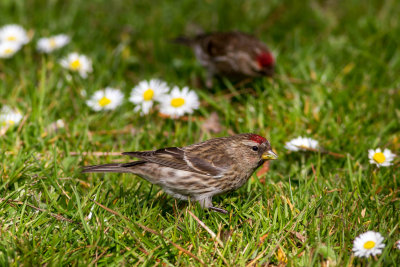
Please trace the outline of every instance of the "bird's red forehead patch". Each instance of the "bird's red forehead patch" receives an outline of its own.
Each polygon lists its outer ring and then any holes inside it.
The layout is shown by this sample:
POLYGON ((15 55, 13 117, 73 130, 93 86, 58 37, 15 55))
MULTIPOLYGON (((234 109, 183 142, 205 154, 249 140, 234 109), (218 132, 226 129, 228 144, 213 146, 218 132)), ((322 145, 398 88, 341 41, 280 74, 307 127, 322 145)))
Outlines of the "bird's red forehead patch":
POLYGON ((251 135, 250 136, 250 140, 251 140, 260 144, 261 144, 267 141, 264 137, 254 134, 253 134, 251 135))
POLYGON ((257 60, 259 65, 262 67, 269 66, 273 65, 275 61, 274 58, 271 53, 267 52, 263 52, 257 56, 257 60))

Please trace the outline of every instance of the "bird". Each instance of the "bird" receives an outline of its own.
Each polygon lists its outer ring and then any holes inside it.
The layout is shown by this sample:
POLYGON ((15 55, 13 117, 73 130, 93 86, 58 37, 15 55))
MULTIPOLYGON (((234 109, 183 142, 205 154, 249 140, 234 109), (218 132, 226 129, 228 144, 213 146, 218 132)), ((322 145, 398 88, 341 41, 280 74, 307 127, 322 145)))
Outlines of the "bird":
POLYGON ((170 147, 149 151, 124 152, 121 154, 139 159, 139 160, 123 163, 114 163, 101 165, 83 166, 83 173, 130 173, 141 177, 153 184, 158 185, 168 194, 177 199, 184 200, 193 200, 198 202, 202 208, 226 214, 226 210, 212 206, 212 197, 233 191, 245 184, 256 169, 266 161, 277 159, 277 154, 273 152, 269 140, 259 135, 251 133, 246 133, 225 137, 214 138, 202 142, 183 147, 170 147))
POLYGON ((252 35, 237 31, 230 32, 219 32, 200 34, 193 37, 179 37, 172 40, 175 43, 186 45, 192 48, 198 61, 204 67, 208 70, 206 85, 209 89, 213 85, 212 80, 213 76, 220 75, 236 79, 242 79, 250 77, 271 76, 274 74, 275 59, 268 47, 261 41, 252 35))

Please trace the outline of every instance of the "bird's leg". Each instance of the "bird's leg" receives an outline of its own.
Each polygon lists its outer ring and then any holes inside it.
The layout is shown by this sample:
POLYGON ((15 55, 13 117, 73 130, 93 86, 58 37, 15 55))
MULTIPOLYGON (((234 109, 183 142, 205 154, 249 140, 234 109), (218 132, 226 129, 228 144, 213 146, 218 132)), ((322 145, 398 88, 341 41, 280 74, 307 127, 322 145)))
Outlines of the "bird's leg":
POLYGON ((209 89, 213 87, 213 81, 214 73, 210 71, 207 74, 206 83, 206 87, 209 89))
POLYGON ((228 211, 224 210, 224 209, 211 206, 212 207, 207 208, 216 212, 219 212, 224 214, 228 214, 228 211))
POLYGON ((221 208, 213 207, 212 204, 212 198, 210 197, 207 197, 198 199, 197 200, 200 204, 202 208, 208 209, 225 214, 227 214, 229 213, 225 210, 221 208))

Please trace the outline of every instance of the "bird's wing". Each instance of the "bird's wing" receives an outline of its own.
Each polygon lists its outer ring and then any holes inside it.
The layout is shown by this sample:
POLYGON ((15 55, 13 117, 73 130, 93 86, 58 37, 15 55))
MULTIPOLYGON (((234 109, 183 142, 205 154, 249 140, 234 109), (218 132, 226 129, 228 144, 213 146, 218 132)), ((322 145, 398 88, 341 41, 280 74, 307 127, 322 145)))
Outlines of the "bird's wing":
POLYGON ((240 32, 227 32, 225 33, 217 33, 205 35, 201 35, 197 38, 203 50, 204 51, 214 58, 217 57, 222 56, 240 51, 252 52, 249 50, 252 50, 254 45, 265 45, 253 36, 240 32))
POLYGON ((193 172, 209 176, 216 178, 222 177, 222 176, 226 170, 226 168, 215 166, 211 160, 202 157, 190 151, 185 151, 184 149, 176 147, 170 147, 153 151, 135 152, 125 152, 122 154, 139 158, 143 160, 155 163, 172 168, 187 171, 193 172))
POLYGON ((199 44, 202 49, 203 52, 207 54, 211 57, 213 58, 226 55, 228 49, 229 51, 230 47, 230 45, 235 42, 235 37, 231 35, 233 34, 227 33, 218 33, 214 34, 205 34, 197 36, 194 42, 198 44, 199 44))

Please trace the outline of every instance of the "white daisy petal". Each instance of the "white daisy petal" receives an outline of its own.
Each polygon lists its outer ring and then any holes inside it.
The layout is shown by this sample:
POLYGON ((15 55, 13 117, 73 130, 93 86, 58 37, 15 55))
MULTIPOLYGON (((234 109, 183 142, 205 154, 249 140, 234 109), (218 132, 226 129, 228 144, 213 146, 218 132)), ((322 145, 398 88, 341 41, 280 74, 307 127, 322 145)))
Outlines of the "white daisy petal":
POLYGON ((391 154, 387 156, 385 154, 385 156, 388 162, 390 162, 394 160, 395 156, 392 154, 391 154))
POLYGON ((87 105, 93 109, 94 111, 109 110, 113 110, 117 107, 121 105, 124 97, 123 93, 118 89, 108 87, 102 90, 96 91, 90 99, 86 101, 87 105))
POLYGON ((164 97, 161 102, 160 112, 173 118, 177 118, 186 114, 192 114, 194 110, 199 109, 200 103, 197 95, 194 91, 190 91, 188 87, 185 87, 180 90, 176 85, 172 90, 170 94, 164 97))
POLYGON ((27 44, 30 40, 24 28, 19 25, 14 24, 10 24, 4 26, 0 28, 0 43, 4 42, 8 42, 16 44, 20 46, 27 44))
POLYGON ((65 46, 66 45, 70 42, 70 37, 64 34, 61 34, 53 36, 46 38, 40 38, 37 43, 37 47, 38 51, 45 53, 50 53, 65 46))
POLYGON ((60 61, 60 65, 65 68, 70 70, 78 72, 82 78, 86 78, 88 73, 92 73, 92 62, 89 58, 84 55, 81 55, 75 52, 74 53, 70 53, 67 57, 61 60, 60 61))
POLYGON ((373 149, 369 149, 368 152, 368 156, 371 157, 374 155, 375 151, 373 149))
MULTIPOLYGON (((143 102, 141 106, 142 113, 144 114, 148 114, 153 105, 153 101, 145 101, 147 102, 143 102)), ((139 107, 140 109, 140 106, 139 107)))
POLYGON ((130 99, 129 97, 130 102, 140 104, 143 99, 142 95, 131 95, 130 99))
POLYGON ((382 253, 382 249, 386 246, 383 242, 384 239, 380 233, 371 231, 362 234, 355 239, 353 243, 353 249, 352 249, 356 257, 368 257, 372 255, 375 256, 382 253))
POLYGON ((387 160, 388 161, 393 161, 393 160, 396 155, 391 152, 390 150, 386 148, 383 153, 387 160))

